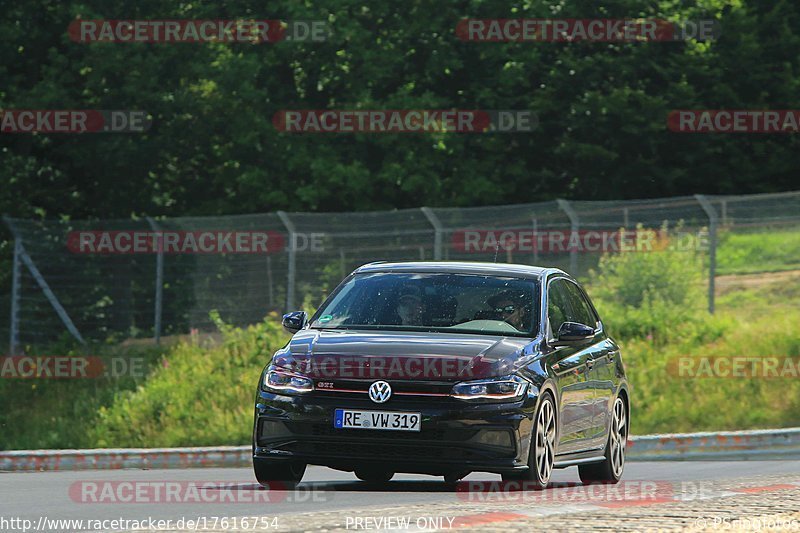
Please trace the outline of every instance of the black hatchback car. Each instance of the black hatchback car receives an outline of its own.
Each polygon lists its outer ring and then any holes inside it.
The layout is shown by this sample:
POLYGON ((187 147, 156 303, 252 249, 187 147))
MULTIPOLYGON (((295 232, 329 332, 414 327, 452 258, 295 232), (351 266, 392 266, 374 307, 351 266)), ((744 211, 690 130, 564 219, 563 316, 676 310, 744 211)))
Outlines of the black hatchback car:
POLYGON ((572 277, 558 269, 506 264, 445 262, 383 263, 363 265, 344 280, 309 320, 303 311, 285 314, 282 325, 295 335, 287 345, 276 352, 261 376, 256 396, 253 450, 255 476, 261 484, 298 484, 308 463, 353 472, 359 479, 370 482, 386 482, 397 472, 422 473, 442 476, 452 483, 474 471, 501 473, 504 480, 527 481, 531 487, 546 487, 553 469, 577 465, 582 480, 616 483, 622 475, 630 420, 629 393, 618 345, 611 339, 586 293, 572 277))

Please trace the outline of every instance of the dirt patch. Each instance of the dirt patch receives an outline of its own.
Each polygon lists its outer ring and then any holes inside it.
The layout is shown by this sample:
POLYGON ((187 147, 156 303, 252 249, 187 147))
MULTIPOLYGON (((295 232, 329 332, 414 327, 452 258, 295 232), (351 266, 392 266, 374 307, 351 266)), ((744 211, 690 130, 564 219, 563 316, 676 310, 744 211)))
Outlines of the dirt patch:
POLYGON ((726 275, 717 276, 715 280, 717 294, 722 295, 736 290, 761 288, 767 286, 779 283, 800 283, 800 270, 791 270, 787 271, 758 273, 754 274, 726 275))

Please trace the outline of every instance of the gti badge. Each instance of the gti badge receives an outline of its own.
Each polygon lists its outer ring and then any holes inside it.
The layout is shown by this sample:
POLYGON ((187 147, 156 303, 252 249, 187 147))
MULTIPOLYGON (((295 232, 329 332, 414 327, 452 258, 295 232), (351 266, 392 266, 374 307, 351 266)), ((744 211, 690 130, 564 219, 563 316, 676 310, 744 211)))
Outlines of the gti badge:
POLYGON ((369 390, 369 396, 372 401, 376 403, 384 403, 391 397, 392 391, 390 386, 387 382, 383 381, 377 381, 370 385, 369 390))

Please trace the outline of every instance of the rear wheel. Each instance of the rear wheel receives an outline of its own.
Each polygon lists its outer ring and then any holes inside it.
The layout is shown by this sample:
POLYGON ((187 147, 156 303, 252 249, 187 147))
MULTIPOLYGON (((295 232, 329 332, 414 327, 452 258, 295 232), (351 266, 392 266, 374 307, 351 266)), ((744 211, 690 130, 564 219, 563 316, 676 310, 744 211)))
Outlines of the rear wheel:
POLYGON ((254 458, 253 463, 255 476, 257 480, 262 486, 276 490, 288 489, 292 489, 301 481, 307 465, 301 463, 287 462, 278 462, 254 458))
POLYGON ((605 460, 601 462, 579 466, 579 477, 585 483, 599 482, 615 484, 620 481, 624 469, 625 459, 625 451, 629 427, 626 406, 624 400, 618 397, 615 401, 612 413, 612 419, 605 454, 605 460))
POLYGON ((394 475, 394 472, 380 469, 360 468, 354 471, 357 478, 368 483, 385 483, 391 480, 394 475))
POLYGON ((521 473, 512 472, 502 474, 504 481, 523 481, 532 489, 543 489, 548 485, 554 463, 556 431, 556 419, 554 403, 551 394, 545 393, 536 415, 532 435, 528 461, 528 470, 521 473))

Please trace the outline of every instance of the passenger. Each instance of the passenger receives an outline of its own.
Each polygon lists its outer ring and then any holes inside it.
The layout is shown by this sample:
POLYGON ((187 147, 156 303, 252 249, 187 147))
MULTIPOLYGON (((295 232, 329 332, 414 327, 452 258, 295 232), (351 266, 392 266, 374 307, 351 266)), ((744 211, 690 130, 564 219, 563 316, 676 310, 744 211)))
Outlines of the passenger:
POLYGON ((398 301, 397 310, 402 325, 422 325, 422 317, 424 310, 424 305, 421 296, 416 292, 407 292, 399 297, 398 301))

